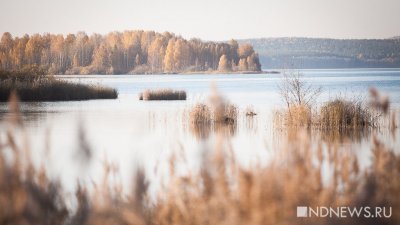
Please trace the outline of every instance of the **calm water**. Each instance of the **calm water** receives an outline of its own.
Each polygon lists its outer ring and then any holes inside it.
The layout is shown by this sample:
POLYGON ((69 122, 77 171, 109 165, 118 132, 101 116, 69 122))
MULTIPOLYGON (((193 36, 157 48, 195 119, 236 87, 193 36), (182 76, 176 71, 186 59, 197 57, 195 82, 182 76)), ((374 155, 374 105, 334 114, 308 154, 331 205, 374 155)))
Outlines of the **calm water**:
MULTIPOLYGON (((59 176, 66 187, 73 189, 77 180, 83 182, 92 180, 98 181, 102 173, 102 163, 106 160, 119 165, 120 173, 116 178, 123 182, 130 181, 132 172, 139 166, 145 167, 148 176, 152 179, 167 170, 169 156, 175 151, 184 151, 189 165, 197 165, 203 149, 212 144, 214 136, 202 141, 189 127, 186 116, 188 109, 196 103, 205 101, 209 93, 211 84, 215 84, 221 93, 241 110, 237 129, 229 135, 233 148, 241 162, 245 164, 266 159, 275 146, 273 141, 276 134, 272 130, 271 119, 272 111, 283 106, 276 87, 282 79, 280 74, 243 75, 238 75, 139 75, 131 76, 125 75, 60 76, 61 78, 76 82, 105 85, 118 89, 120 95, 117 100, 98 100, 67 102, 51 102, 22 103, 21 108, 25 125, 25 130, 28 137, 35 162, 44 162, 53 177, 59 176), (144 89, 165 88, 184 89, 188 94, 188 101, 170 101, 144 102, 138 100, 138 93, 144 89), (79 155, 79 129, 82 129, 92 151, 91 160, 84 161, 79 155), (251 104, 258 114, 251 122, 244 115, 244 109, 251 104), (48 145, 51 152, 44 151, 48 145)), ((361 97, 366 99, 369 87, 374 87, 388 95, 394 108, 400 108, 400 69, 354 69, 352 70, 303 70, 304 78, 310 84, 323 87, 323 93, 317 101, 322 102, 337 96, 361 97)), ((360 150, 359 156, 367 161, 370 156, 361 150, 369 147, 369 135, 355 144, 360 150)), ((0 115, 3 120, 8 116, 6 103, 0 103, 0 115)), ((399 143, 388 139, 388 143, 398 149, 399 143)), ((387 132, 380 136, 390 136, 387 132)), ((3 123, 0 128, 4 129, 3 123)))

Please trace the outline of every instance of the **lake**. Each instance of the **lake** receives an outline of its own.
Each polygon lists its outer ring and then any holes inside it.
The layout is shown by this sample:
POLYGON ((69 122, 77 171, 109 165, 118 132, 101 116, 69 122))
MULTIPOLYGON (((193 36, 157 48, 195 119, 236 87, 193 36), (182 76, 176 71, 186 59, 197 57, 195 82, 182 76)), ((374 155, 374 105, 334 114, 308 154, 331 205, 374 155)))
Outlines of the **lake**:
MULTIPOLYGON (((38 164, 43 163, 52 177, 59 177, 67 190, 74 190, 77 181, 84 182, 99 181, 103 173, 103 162, 108 161, 114 163, 120 171, 114 178, 124 183, 129 183, 133 171, 139 167, 144 167, 149 179, 155 179, 168 170, 168 162, 173 152, 183 151, 189 167, 198 165, 204 149, 213 144, 215 137, 212 133, 208 139, 201 139, 190 127, 187 116, 189 110, 196 103, 206 101, 210 92, 210 86, 215 84, 222 95, 239 107, 240 112, 237 127, 226 134, 237 157, 244 165, 266 160, 276 146, 276 133, 273 129, 272 122, 273 111, 283 106, 277 87, 281 81, 281 74, 203 74, 201 75, 93 75, 59 76, 59 78, 82 83, 104 85, 118 89, 119 97, 115 100, 99 100, 64 102, 47 102, 21 103, 21 110, 24 123, 24 132, 20 134, 27 137, 34 161, 38 164), (155 101, 149 102, 139 101, 138 95, 143 89, 168 88, 185 90, 188 95, 187 101, 155 101), (252 106, 258 115, 251 119, 247 118, 244 112, 247 106, 252 106), (88 157, 80 157, 81 149, 87 147, 91 150, 88 157)), ((375 87, 390 98, 392 109, 400 109, 400 69, 337 69, 333 70, 300 70, 305 81, 316 87, 320 86, 324 89, 318 100, 319 104, 339 96, 368 99, 368 88, 375 87)), ((364 150, 369 148, 370 134, 359 140, 350 142, 359 151, 358 155, 363 161, 368 162, 369 154, 364 150)), ((400 145, 399 141, 395 141, 388 132, 383 131, 377 134, 398 151, 400 145)), ((6 103, 0 103, 0 114, 2 121, 10 117, 6 103)), ((6 124, 1 123, 2 130, 6 124)))

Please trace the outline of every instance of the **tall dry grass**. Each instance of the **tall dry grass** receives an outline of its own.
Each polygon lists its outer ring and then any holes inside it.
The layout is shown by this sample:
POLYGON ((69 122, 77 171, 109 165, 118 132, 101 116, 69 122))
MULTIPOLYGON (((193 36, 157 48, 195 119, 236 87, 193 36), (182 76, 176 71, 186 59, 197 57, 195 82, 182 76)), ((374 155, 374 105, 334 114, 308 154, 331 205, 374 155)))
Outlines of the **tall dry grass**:
POLYGON ((0 220, 0 224, 15 224, 19 225, 26 224, 61 224, 67 220, 69 215, 62 192, 62 188, 57 180, 53 181, 48 178, 43 167, 37 169, 33 164, 27 147, 21 147, 16 140, 17 132, 21 127, 21 121, 18 109, 18 99, 14 91, 10 98, 11 100, 9 108, 13 115, 7 122, 8 126, 0 132, 0 220))
POLYGON ((358 160, 351 151, 330 146, 326 149, 320 145, 312 145, 308 136, 300 132, 286 147, 282 147, 270 164, 247 167, 241 166, 232 154, 231 150, 223 139, 219 139, 211 150, 211 154, 204 156, 201 169, 185 175, 175 174, 173 168, 168 184, 161 190, 155 202, 151 203, 148 198, 148 184, 144 173, 140 171, 135 176, 133 190, 127 195, 121 194, 121 189, 108 183, 112 167, 106 167, 105 181, 101 183, 93 194, 89 194, 84 187, 78 187, 76 192, 77 206, 76 210, 66 209, 61 189, 46 177, 44 173, 31 169, 22 170, 18 160, 8 165, 2 157, 0 184, 1 206, 0 221, 4 224, 157 224, 161 225, 196 224, 337 224, 399 224, 400 215, 397 209, 400 205, 400 182, 398 178, 400 174, 400 157, 391 150, 386 148, 383 143, 376 139, 372 147, 373 157, 371 166, 364 171, 360 171, 358 160), (392 206, 392 218, 344 218, 340 219, 330 218, 313 218, 301 219, 296 217, 296 206, 335 206, 336 207, 345 206, 392 206))
POLYGON ((157 202, 156 212, 156 224, 340 224, 396 224, 400 218, 399 212, 393 211, 392 218, 388 219, 375 218, 366 220, 354 218, 343 219, 327 218, 314 218, 300 219, 296 217, 296 206, 328 206, 332 207, 349 206, 387 206, 398 207, 400 200, 398 192, 400 188, 400 179, 385 180, 397 176, 400 171, 399 164, 399 155, 394 155, 391 150, 386 148, 378 141, 374 143, 372 150, 375 154, 370 168, 367 173, 361 172, 357 158, 347 149, 342 149, 329 146, 327 150, 320 145, 312 145, 308 136, 303 133, 299 133, 287 146, 282 148, 269 165, 246 168, 239 165, 223 142, 217 143, 213 150, 215 154, 203 159, 203 168, 198 172, 185 177, 174 176, 171 183, 157 202), (325 165, 330 169, 324 173, 325 165))
POLYGON ((182 90, 163 89, 160 89, 156 90, 146 90, 139 94, 139 100, 149 101, 154 100, 186 100, 186 92, 182 90))

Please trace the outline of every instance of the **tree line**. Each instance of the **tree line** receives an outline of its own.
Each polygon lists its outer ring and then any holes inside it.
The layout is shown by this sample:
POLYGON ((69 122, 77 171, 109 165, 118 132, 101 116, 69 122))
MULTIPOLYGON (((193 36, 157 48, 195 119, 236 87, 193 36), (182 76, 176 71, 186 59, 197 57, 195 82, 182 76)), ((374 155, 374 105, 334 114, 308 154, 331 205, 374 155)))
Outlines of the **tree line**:
POLYGON ((31 36, 13 37, 8 31, 2 35, 0 43, 0 68, 6 70, 14 70, 33 65, 40 66, 52 74, 125 74, 180 73, 185 72, 208 71, 233 72, 238 71, 260 71, 261 67, 258 55, 250 44, 239 44, 234 39, 227 43, 221 42, 205 42, 198 39, 187 40, 170 32, 159 33, 152 31, 126 31, 124 32, 112 32, 105 35, 96 34, 88 35, 84 32, 79 32, 75 34, 62 35, 58 34, 35 34, 31 36))
POLYGON ((400 37, 385 39, 338 39, 316 38, 268 38, 254 39, 238 40, 239 43, 250 43, 259 54, 262 65, 268 68, 284 68, 289 65, 293 65, 297 68, 331 68, 366 67, 400 67, 400 37))

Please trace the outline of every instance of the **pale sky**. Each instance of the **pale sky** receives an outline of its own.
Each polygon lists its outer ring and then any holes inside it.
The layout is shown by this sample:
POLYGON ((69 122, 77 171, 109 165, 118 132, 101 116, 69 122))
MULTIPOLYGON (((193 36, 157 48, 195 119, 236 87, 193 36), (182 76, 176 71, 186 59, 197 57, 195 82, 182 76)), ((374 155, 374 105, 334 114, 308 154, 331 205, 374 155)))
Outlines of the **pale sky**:
POLYGON ((340 38, 386 38, 400 35, 400 0, 0 0, 0 34, 7 31, 16 36, 20 36, 24 34, 43 33, 47 32, 64 34, 84 31, 90 34, 94 32, 103 34, 113 31, 135 30, 139 29, 160 31, 170 31, 188 38, 196 37, 206 40, 221 40, 264 37, 317 37, 340 38))

